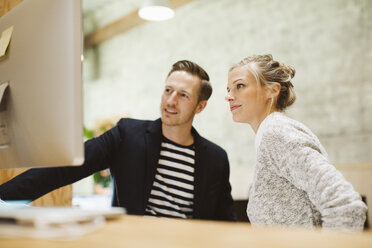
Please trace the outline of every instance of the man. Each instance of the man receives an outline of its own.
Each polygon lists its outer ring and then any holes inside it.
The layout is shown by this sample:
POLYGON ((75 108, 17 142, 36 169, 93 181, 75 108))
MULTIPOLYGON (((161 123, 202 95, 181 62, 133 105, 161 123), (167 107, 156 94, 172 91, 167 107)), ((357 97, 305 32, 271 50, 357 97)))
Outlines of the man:
POLYGON ((83 165, 78 167, 66 167, 35 169, 29 170, 10 181, 0 186, 0 199, 7 200, 33 200, 57 188, 77 181, 98 171, 109 168, 113 179, 113 206, 125 207, 129 214, 202 219, 225 220, 234 220, 235 216, 229 180, 229 165, 226 152, 218 146, 200 136, 192 126, 194 116, 204 109, 212 92, 208 74, 199 66, 192 62, 184 60, 175 63, 168 75, 161 101, 161 119, 153 121, 147 121, 124 118, 119 121, 116 126, 98 137, 85 142, 85 161, 83 165))

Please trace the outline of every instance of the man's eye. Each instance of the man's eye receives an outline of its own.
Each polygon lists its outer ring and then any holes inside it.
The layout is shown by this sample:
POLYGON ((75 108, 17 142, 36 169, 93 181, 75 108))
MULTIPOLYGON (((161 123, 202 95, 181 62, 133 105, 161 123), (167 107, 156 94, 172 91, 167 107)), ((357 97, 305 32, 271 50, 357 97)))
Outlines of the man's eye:
POLYGON ((187 94, 182 93, 181 96, 181 97, 189 99, 187 98, 189 98, 187 94))
POLYGON ((167 93, 171 92, 172 91, 168 88, 166 88, 165 91, 167 93))

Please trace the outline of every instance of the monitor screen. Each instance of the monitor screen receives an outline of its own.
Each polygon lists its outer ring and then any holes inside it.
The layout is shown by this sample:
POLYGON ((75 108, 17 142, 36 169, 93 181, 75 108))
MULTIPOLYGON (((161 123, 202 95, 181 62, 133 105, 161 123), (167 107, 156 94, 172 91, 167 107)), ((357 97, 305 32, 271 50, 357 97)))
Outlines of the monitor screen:
MULTIPOLYGON (((4 92, 0 92, 2 99, 0 109, 0 169, 13 168, 80 165, 84 162, 83 133, 81 57, 82 41, 81 1, 77 0, 24 0, 14 8, 0 18, 0 34, 12 27, 12 32, 9 44, 4 55, 0 57, 0 87, 4 92)), ((0 38, 4 40, 4 35, 0 38)))

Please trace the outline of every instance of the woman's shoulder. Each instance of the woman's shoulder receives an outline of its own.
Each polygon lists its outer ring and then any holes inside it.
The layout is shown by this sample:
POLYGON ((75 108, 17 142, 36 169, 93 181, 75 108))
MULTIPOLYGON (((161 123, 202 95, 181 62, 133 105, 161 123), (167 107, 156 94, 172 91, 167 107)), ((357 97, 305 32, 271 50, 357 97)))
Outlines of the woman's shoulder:
POLYGON ((289 117, 283 113, 276 112, 272 114, 271 118, 267 120, 266 126, 263 134, 263 138, 268 139, 273 139, 278 140, 285 143, 289 143, 298 142, 306 140, 308 141, 310 140, 318 142, 318 138, 316 136, 306 125, 301 122, 289 117))
POLYGON ((315 150, 318 154, 322 154, 327 158, 329 157, 316 135, 305 125, 299 121, 293 119, 281 113, 275 113, 268 121, 262 135, 262 139, 260 144, 259 155, 264 156, 269 156, 270 158, 283 161, 289 158, 297 158, 299 157, 304 158, 310 152, 315 150))

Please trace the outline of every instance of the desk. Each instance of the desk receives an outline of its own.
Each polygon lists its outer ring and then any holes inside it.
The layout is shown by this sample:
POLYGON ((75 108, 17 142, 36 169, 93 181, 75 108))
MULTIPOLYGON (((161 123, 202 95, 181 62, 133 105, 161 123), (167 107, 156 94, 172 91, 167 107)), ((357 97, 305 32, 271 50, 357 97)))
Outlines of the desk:
POLYGON ((13 239, 0 239, 0 248, 53 248, 57 247, 70 248, 91 248, 98 247, 103 248, 130 247, 222 247, 247 247, 251 248, 256 247, 294 248, 303 247, 316 248, 325 247, 330 248, 351 247, 355 248, 362 247, 372 247, 372 232, 356 233, 340 233, 327 231, 291 230, 287 230, 271 228, 252 228, 249 224, 241 223, 231 223, 207 221, 164 219, 149 217, 131 216, 125 215, 119 219, 108 221, 104 227, 97 231, 86 235, 76 240, 70 241, 54 241, 38 239, 21 238, 13 239))

